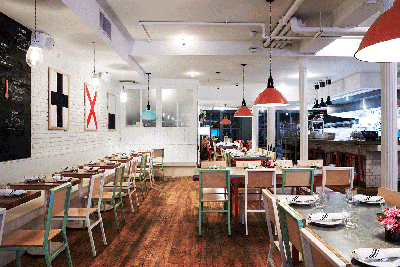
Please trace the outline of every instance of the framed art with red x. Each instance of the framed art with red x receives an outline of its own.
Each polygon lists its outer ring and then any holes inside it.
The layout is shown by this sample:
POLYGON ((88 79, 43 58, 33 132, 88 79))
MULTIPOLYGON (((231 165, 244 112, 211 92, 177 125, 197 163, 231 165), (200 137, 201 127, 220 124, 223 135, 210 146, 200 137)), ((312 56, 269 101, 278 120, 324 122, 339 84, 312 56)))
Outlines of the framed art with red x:
POLYGON ((93 89, 88 83, 84 83, 85 106, 85 130, 97 130, 98 128, 98 94, 97 90, 93 89))

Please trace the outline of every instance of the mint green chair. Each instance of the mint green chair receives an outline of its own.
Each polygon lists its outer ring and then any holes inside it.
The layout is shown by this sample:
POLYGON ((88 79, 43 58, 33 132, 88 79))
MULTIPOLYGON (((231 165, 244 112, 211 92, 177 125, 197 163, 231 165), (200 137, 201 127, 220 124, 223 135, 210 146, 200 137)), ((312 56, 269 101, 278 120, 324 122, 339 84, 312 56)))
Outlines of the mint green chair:
POLYGON ((199 172, 199 236, 201 236, 202 218, 203 213, 218 212, 227 213, 228 234, 231 235, 231 227, 230 218, 231 214, 230 201, 230 170, 206 170, 200 169, 199 172), (219 202, 224 203, 224 208, 221 210, 204 210, 203 205, 204 202, 209 203, 214 203, 219 202), (206 193, 207 189, 215 189, 220 188, 225 189, 220 193, 206 193))
POLYGON ((305 225, 305 218, 299 214, 288 205, 280 202, 278 204, 278 211, 279 217, 282 233, 282 237, 285 245, 286 253, 287 263, 290 267, 294 266, 292 255, 289 242, 301 253, 303 254, 302 249, 302 244, 300 231, 305 225))
POLYGON ((164 169, 163 163, 164 157, 164 148, 160 149, 154 149, 153 167, 153 172, 156 170, 162 170, 163 174, 163 179, 165 182, 164 169))
POLYGON ((291 168, 289 169, 282 169, 282 194, 286 194, 284 192, 284 187, 311 187, 310 192, 311 196, 313 194, 314 176, 314 169, 312 168, 291 168))
POLYGON ((66 225, 70 200, 70 195, 72 186, 69 182, 50 190, 50 198, 47 210, 47 217, 45 226, 45 230, 17 230, 6 236, 2 241, 0 247, 0 251, 16 251, 16 262, 17 266, 21 266, 20 252, 28 250, 42 250, 46 260, 46 266, 51 267, 51 261, 58 256, 61 252, 65 250, 69 267, 73 267, 66 234, 66 225), (53 206, 57 206, 65 210, 61 229, 51 229, 51 219, 54 214, 53 206), (63 239, 63 245, 59 248, 51 255, 50 253, 49 244, 50 240, 53 238, 61 232, 63 239))
POLYGON ((222 154, 217 154, 217 149, 215 143, 214 145, 214 161, 218 160, 218 158, 222 158, 223 160, 223 154, 221 153, 222 154))

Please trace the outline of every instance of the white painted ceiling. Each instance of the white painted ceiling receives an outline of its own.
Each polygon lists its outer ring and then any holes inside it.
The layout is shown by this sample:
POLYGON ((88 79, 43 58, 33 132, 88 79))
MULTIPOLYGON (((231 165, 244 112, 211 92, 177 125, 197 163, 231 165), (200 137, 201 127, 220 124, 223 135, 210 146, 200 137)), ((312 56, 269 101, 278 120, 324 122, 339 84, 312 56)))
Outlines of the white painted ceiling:
MULTIPOLYGON (((170 0, 166 1, 152 0, 96 0, 103 8, 107 7, 108 15, 118 27, 127 40, 132 40, 133 47, 132 58, 147 72, 152 72, 152 78, 196 79, 199 83, 199 98, 206 103, 222 101, 228 99, 240 106, 242 82, 242 63, 248 64, 245 69, 246 99, 250 105, 265 87, 269 72, 269 64, 268 49, 262 47, 261 27, 251 26, 160 25, 145 25, 153 43, 147 43, 147 36, 138 21, 228 22, 259 22, 266 23, 268 35, 269 15, 269 4, 264 0, 232 0, 228 1, 204 0, 199 1, 187 0, 170 0), (258 31, 256 39, 259 51, 251 53, 248 49, 252 43, 250 31, 258 31), (180 42, 183 36, 188 43, 184 48, 180 42), (195 78, 189 77, 195 72, 195 78), (174 44, 165 46, 168 42, 174 44)), ((60 0, 38 0, 38 28, 52 35, 58 49, 77 56, 80 60, 89 64, 93 61, 93 50, 90 44, 94 41, 99 42, 96 64, 97 70, 111 72, 113 80, 130 79, 137 79, 144 82, 116 52, 104 42, 87 26, 60 0)), ((306 59, 308 71, 308 81, 310 89, 316 81, 329 77, 334 81, 362 71, 379 71, 379 64, 360 62, 351 57, 318 57, 310 55, 303 55, 306 59)), ((272 67, 275 84, 290 100, 298 100, 298 54, 286 53, 290 48, 297 49, 299 42, 294 40, 293 46, 282 49, 273 49, 273 62, 272 67)), ((305 0, 294 15, 304 21, 309 26, 319 26, 319 16, 321 11, 323 26, 333 26, 335 19, 333 12, 341 5, 361 1, 351 0, 305 0)), ((27 27, 34 28, 34 0, 0 0, 0 12, 4 13, 27 27)), ((289 9, 294 0, 275 0, 272 7, 273 11, 272 22, 273 28, 289 9)), ((82 5, 86 2, 95 0, 75 0, 82 5)), ((360 21, 358 17, 351 26, 357 26, 360 21)), ((371 15, 370 9, 365 16, 365 21, 371 15)))

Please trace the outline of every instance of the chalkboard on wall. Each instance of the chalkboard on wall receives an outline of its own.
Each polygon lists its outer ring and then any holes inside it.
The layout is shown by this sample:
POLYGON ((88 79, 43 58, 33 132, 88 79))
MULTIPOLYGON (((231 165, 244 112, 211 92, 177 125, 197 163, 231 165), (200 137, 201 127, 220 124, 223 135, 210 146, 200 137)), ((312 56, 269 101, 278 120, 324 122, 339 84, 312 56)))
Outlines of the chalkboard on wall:
POLYGON ((0 12, 0 110, 0 161, 6 161, 31 157, 31 69, 27 64, 25 60, 27 51, 30 44, 32 31, 0 12))

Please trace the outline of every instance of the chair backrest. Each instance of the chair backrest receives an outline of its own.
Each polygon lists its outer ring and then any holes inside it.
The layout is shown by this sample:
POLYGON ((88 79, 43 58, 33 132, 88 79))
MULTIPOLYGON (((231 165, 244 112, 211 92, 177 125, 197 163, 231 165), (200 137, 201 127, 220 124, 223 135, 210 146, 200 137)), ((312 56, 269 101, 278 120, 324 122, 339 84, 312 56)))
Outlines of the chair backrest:
POLYGON ((389 204, 394 205, 398 208, 400 208, 400 193, 387 189, 380 187, 378 189, 378 196, 382 196, 385 200, 385 202, 389 204))
POLYGON ((125 165, 121 165, 121 166, 116 168, 115 171, 114 183, 113 192, 113 197, 114 199, 116 195, 117 189, 118 187, 118 192, 117 194, 120 195, 122 191, 123 178, 125 167, 125 165))
POLYGON ((302 246, 300 234, 300 230, 305 224, 305 219, 291 208, 291 207, 284 203, 280 202, 278 204, 278 210, 279 216, 282 232, 283 239, 285 243, 286 253, 287 259, 289 266, 293 266, 290 249, 289 240, 295 248, 302 254, 302 246))
POLYGON ((210 165, 210 167, 216 165, 214 166, 219 166, 219 167, 224 169, 228 166, 227 165, 226 161, 202 161, 201 164, 201 168, 203 169, 207 169, 210 165))
POLYGON ((236 161, 236 168, 243 168, 249 166, 247 165, 257 166, 261 166, 262 162, 260 161, 236 161))
POLYGON ((326 185, 349 185, 351 189, 352 187, 353 189, 354 171, 354 167, 323 167, 322 170, 322 187, 324 191, 326 185))
POLYGON ((90 209, 92 204, 91 202, 93 194, 98 195, 98 203, 97 208, 99 212, 101 203, 103 189, 105 177, 105 172, 98 174, 97 175, 93 175, 90 180, 90 187, 89 191, 87 207, 86 216, 88 218, 90 213, 90 209))
POLYGON ((305 267, 317 267, 321 266, 328 267, 346 267, 352 265, 347 261, 308 227, 304 228, 300 229, 301 238, 303 250, 303 258, 305 262, 305 267))
POLYGON ((153 149, 154 153, 154 158, 162 158, 163 161, 164 155, 164 148, 160 148, 162 149, 153 149))
POLYGON ((58 213, 56 212, 53 213, 53 209, 55 206, 57 202, 56 209, 59 209, 62 204, 63 208, 57 212, 64 210, 64 214, 62 226, 62 229, 65 233, 66 229, 66 224, 67 220, 70 201, 70 196, 72 185, 70 182, 68 182, 50 190, 49 202, 48 205, 46 225, 45 227, 44 242, 43 246, 47 246, 48 239, 51 223, 52 215, 58 213))
POLYGON ((291 160, 276 160, 276 161, 277 166, 281 166, 283 165, 281 164, 286 165, 289 167, 293 167, 293 161, 291 160))
POLYGON ((245 186, 246 192, 248 187, 255 188, 265 188, 274 187, 274 193, 276 190, 276 170, 274 169, 246 169, 245 172, 245 186))
POLYGON ((310 167, 314 164, 320 164, 318 165, 323 166, 323 159, 317 159, 313 160, 298 160, 297 163, 299 167, 310 167))
POLYGON ((268 153, 268 157, 270 157, 270 159, 274 161, 276 157, 276 153, 275 152, 269 151, 268 153))
POLYGON ((314 176, 314 169, 312 168, 294 168, 290 169, 282 169, 282 175, 283 179, 282 184, 282 194, 284 194, 284 186, 308 186, 312 187, 310 193, 313 194, 314 176))
POLYGON ((4 225, 6 213, 6 208, 0 208, 0 246, 1 244, 3 234, 4 226, 4 225))
POLYGON ((203 169, 199 170, 199 188, 228 188, 230 184, 230 170, 201 170, 203 169))

